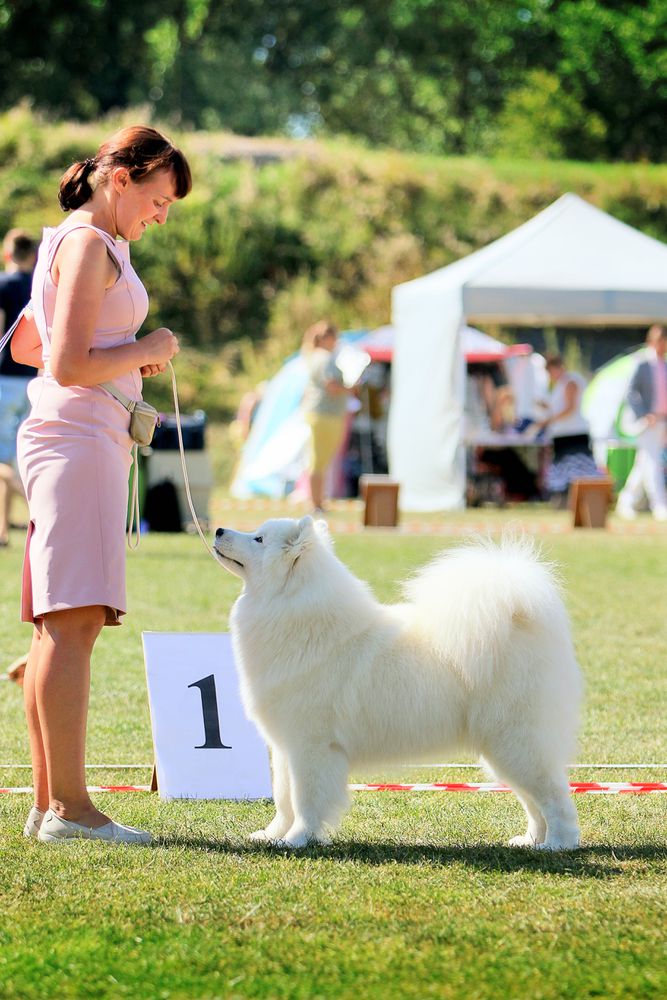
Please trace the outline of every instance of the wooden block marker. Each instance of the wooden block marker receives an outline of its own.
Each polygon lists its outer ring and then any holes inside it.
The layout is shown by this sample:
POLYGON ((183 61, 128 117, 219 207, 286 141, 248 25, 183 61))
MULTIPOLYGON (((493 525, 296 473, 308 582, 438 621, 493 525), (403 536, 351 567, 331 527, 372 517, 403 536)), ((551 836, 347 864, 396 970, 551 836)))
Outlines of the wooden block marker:
POLYGON ((364 518, 363 522, 365 526, 380 526, 395 527, 398 523, 398 506, 399 484, 388 475, 361 475, 359 481, 361 496, 364 501, 364 518))
POLYGON ((573 527, 605 528, 607 515, 613 493, 613 480, 609 477, 592 477, 573 480, 570 486, 568 504, 573 513, 573 527))

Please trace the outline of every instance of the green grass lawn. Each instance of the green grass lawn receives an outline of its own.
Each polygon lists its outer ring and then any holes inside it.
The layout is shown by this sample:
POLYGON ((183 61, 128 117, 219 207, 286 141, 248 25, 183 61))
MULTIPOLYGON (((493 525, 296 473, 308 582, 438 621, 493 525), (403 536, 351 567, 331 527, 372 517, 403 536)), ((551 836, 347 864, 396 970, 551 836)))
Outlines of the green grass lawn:
MULTIPOLYGON (((252 998, 451 998, 663 997, 667 996, 667 796, 578 796, 583 844, 581 851, 547 855, 502 846, 524 826, 523 812, 512 796, 427 793, 357 793, 332 848, 289 853, 249 846, 245 836, 270 818, 270 803, 160 802, 154 794, 99 795, 99 803, 119 819, 154 830, 158 843, 148 849, 80 843, 51 849, 20 837, 29 796, 0 796, 0 997, 5 998, 252 998)), ((587 690, 579 760, 588 763, 665 763, 667 688, 665 608, 667 589, 667 530, 569 531, 568 515, 527 510, 506 514, 493 511, 429 519, 432 525, 458 533, 476 525, 494 532, 510 519, 542 534, 543 550, 560 568, 587 690)), ((90 713, 89 762, 149 762, 152 754, 141 645, 141 630, 223 631, 240 583, 217 567, 194 537, 149 535, 129 558, 129 614, 122 628, 105 630, 96 651, 90 713)), ((360 515, 355 506, 331 515, 339 556, 385 600, 397 598, 401 578, 455 538, 405 532, 348 532, 360 515)), ((22 537, 15 531, 10 548, 0 553, 0 652, 7 663, 26 648, 30 630, 15 620, 22 537)), ((0 764, 28 761, 19 688, 4 682, 0 687, 0 764)), ((407 768, 353 776, 353 780, 484 780, 482 772, 407 768)), ((236 509, 217 496, 213 505, 215 523, 250 528, 270 514, 236 509)), ((663 771, 575 771, 576 780, 667 780, 663 771)), ((91 783, 147 783, 149 771, 90 771, 91 783)), ((0 769, 0 786, 27 784, 29 771, 0 769)))

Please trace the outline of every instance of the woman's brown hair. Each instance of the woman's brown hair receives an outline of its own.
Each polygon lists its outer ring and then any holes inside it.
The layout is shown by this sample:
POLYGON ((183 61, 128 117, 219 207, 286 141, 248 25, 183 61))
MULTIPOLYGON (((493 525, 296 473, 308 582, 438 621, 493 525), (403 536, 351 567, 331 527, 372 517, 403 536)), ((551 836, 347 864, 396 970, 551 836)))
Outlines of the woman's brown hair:
POLYGON ((309 327, 303 335, 302 346, 302 350, 308 352, 313 350, 321 346, 323 340, 330 335, 337 336, 337 329, 335 325, 327 320, 320 320, 309 327))
POLYGON ((176 199, 184 198, 191 190, 192 182, 190 169, 183 153, 158 131, 150 127, 138 125, 121 129, 101 146, 94 157, 72 164, 60 180, 59 201, 64 212, 77 209, 91 198, 94 190, 91 180, 94 176, 95 187, 106 180, 117 166, 127 168, 131 179, 137 183, 158 170, 169 170, 173 174, 176 199))

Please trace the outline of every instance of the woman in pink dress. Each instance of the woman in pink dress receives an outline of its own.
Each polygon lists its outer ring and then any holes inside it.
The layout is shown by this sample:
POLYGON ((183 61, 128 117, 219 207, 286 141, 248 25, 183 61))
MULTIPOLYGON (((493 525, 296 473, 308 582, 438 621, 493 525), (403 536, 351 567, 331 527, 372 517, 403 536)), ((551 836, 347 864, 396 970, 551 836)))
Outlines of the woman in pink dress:
POLYGON ((125 610, 125 524, 132 441, 129 434, 130 413, 99 384, 109 380, 130 398, 141 399, 142 377, 160 374, 178 350, 177 338, 166 328, 155 329, 138 340, 134 336, 148 314, 148 297, 129 260, 129 242, 140 239, 148 225, 165 224, 171 203, 189 193, 192 178, 184 155, 153 128, 137 126, 121 130, 101 146, 94 158, 72 165, 61 180, 59 199, 64 210, 72 213, 58 228, 45 230, 33 279, 32 301, 39 342, 17 332, 11 353, 28 361, 41 353, 42 374, 30 384, 31 413, 20 428, 18 446, 19 467, 29 504, 30 520, 24 565, 22 618, 35 624, 24 682, 25 705, 31 744, 35 801, 24 832, 47 843, 78 838, 147 843, 151 834, 116 824, 94 806, 86 789, 84 764, 91 653, 103 625, 116 625, 125 610))

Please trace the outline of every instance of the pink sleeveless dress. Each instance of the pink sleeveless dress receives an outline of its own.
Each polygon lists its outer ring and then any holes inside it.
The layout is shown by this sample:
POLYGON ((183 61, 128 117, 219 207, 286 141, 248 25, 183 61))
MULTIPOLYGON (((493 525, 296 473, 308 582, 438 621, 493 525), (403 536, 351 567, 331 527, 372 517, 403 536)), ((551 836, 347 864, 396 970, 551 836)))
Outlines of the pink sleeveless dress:
MULTIPOLYGON (((46 370, 28 385, 31 412, 19 429, 17 459, 29 506, 30 519, 23 570, 22 620, 33 622, 48 612, 95 605, 107 606, 107 624, 115 626, 126 609, 125 580, 125 530, 132 442, 129 433, 130 413, 102 387, 63 387, 46 370)), ((148 296, 130 262, 128 242, 120 242, 93 226, 67 221, 55 229, 45 229, 33 278, 32 301, 47 370, 57 290, 51 276, 51 266, 62 239, 76 228, 92 228, 104 241, 120 272, 114 285, 106 291, 91 346, 107 349, 133 340, 148 311, 148 296)), ((114 384, 132 399, 141 399, 142 379, 138 368, 114 380, 114 384)))

